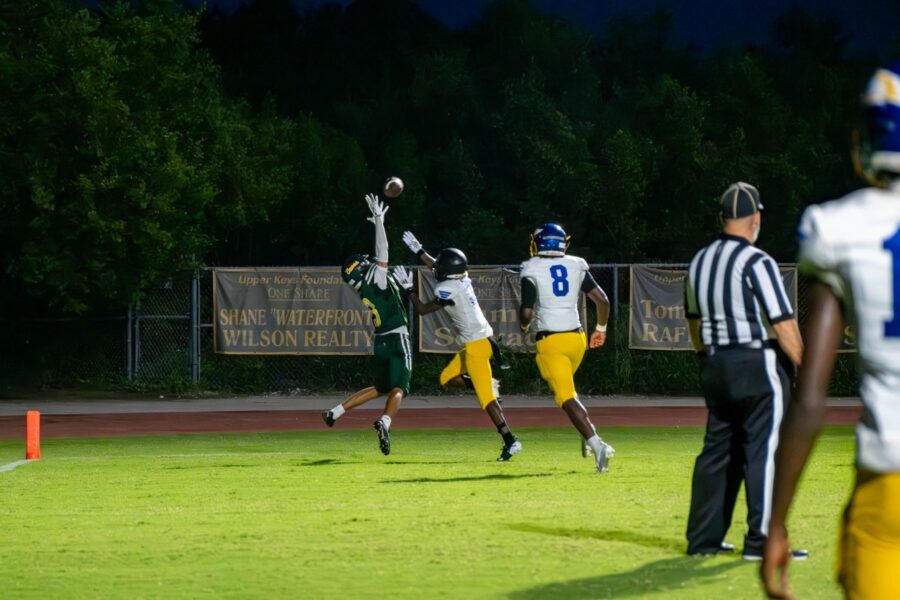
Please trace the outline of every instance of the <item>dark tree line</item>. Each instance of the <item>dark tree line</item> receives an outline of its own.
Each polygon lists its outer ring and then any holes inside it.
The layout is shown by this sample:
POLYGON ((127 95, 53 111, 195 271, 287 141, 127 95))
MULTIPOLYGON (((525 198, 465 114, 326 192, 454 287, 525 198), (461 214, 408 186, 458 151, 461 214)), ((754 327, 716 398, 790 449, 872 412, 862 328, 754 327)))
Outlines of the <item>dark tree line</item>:
POLYGON ((465 249, 473 263, 519 262, 526 256, 529 231, 540 222, 557 219, 574 235, 573 251, 592 261, 685 261, 716 230, 717 196, 734 179, 750 181, 760 187, 767 210, 761 243, 780 260, 793 259, 795 223, 804 205, 841 194, 855 185, 847 155, 859 92, 875 62, 845 57, 839 23, 792 9, 779 19, 768 46, 725 49, 707 55, 671 41, 668 13, 612 19, 603 36, 592 36, 568 23, 541 15, 524 0, 498 0, 466 31, 450 31, 409 0, 358 0, 345 9, 331 5, 298 16, 288 0, 257 1, 231 14, 194 13, 166 0, 78 9, 63 0, 0 0, 0 251, 3 257, 2 287, 7 304, 28 289, 28 298, 72 312, 124 305, 178 270, 201 264, 337 264, 345 255, 372 245, 362 197, 391 175, 403 177, 408 189, 387 215, 394 261, 409 261, 399 233, 410 227, 430 249, 452 244, 465 249))

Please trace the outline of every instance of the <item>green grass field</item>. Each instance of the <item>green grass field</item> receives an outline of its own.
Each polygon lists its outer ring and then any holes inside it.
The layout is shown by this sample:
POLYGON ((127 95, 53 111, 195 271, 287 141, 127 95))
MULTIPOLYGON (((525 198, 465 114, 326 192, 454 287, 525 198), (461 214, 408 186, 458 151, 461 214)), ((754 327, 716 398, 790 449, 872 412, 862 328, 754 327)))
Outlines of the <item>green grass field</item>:
MULTIPOLYGON (((0 474, 0 590, 2 598, 345 598, 349 597, 554 598, 761 598, 756 566, 732 557, 701 559, 682 556, 693 459, 701 444, 702 430, 695 428, 605 429, 604 436, 618 449, 608 475, 596 475, 591 460, 579 457, 577 435, 570 429, 521 430, 525 451, 507 465, 493 462, 500 446, 496 434, 485 430, 394 431, 394 454, 384 458, 377 450, 374 431, 339 431, 274 434, 210 435, 44 441, 43 459, 0 474)), ((813 553, 809 561, 793 566, 794 588, 801 598, 839 598, 834 576, 837 519, 851 487, 853 444, 851 428, 830 428, 820 441, 792 519, 792 537, 813 553)), ((0 441, 0 466, 23 457, 23 443, 0 441)), ((742 500, 728 540, 741 547, 744 514, 742 500)))

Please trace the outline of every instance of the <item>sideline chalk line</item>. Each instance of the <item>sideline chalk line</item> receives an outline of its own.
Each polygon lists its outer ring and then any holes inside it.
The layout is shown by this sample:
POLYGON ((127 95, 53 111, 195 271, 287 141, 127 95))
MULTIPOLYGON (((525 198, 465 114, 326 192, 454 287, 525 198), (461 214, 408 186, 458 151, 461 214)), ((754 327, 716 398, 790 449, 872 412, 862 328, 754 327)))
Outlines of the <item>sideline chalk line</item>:
POLYGON ((18 461, 17 461, 4 465, 0 466, 0 472, 4 472, 11 471, 20 466, 29 462, 35 462, 31 460, 23 459, 18 461))

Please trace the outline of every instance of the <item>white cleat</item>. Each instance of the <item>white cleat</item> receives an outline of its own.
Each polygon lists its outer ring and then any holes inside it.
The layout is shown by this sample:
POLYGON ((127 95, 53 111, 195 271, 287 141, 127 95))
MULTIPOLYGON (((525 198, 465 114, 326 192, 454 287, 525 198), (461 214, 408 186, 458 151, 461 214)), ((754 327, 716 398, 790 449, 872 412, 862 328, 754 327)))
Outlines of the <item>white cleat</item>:
POLYGON ((495 398, 499 399, 500 393, 500 382, 497 378, 492 378, 492 389, 493 393, 495 396, 495 398))
POLYGON ((595 460, 598 473, 604 473, 608 472, 608 465, 609 461, 615 454, 615 450, 612 446, 601 440, 601 447, 600 452, 595 455, 595 460))
POLYGON ((581 454, 584 459, 592 455, 593 453, 590 447, 587 443, 585 439, 580 438, 581 445, 580 443, 581 454))
POLYGON ((522 444, 516 439, 512 444, 508 445, 504 445, 501 451, 501 455, 497 459, 498 462, 504 462, 509 461, 511 457, 521 452, 522 448, 522 444))

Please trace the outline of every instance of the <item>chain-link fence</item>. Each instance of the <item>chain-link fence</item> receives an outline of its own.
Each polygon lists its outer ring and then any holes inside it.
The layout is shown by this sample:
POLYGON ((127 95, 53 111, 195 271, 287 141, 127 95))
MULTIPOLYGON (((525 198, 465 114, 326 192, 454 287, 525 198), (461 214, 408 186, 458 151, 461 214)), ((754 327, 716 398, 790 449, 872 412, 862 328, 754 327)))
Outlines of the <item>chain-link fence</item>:
POLYGON ((34 388, 65 387, 89 384, 117 386, 127 383, 130 361, 129 319, 127 315, 87 318, 2 319, 3 342, 0 346, 0 382, 7 386, 25 386, 34 388))
MULTIPOLYGON (((174 276, 147 295, 143 303, 122 315, 99 317, 5 321, 7 339, 0 354, 4 368, 0 375, 0 384, 31 387, 112 386, 245 391, 314 391, 355 389, 369 384, 367 358, 356 356, 281 355, 277 356, 215 354, 213 347, 213 268, 200 269, 196 274, 184 273, 174 276)), ((609 297, 612 307, 608 342, 602 352, 589 353, 579 373, 579 389, 586 393, 697 393, 696 366, 691 353, 628 350, 628 325, 630 264, 604 264, 591 266, 591 273, 609 297)), ((540 378, 535 378, 530 355, 510 356, 513 368, 504 381, 508 392, 541 392, 540 378)), ((436 376, 446 363, 447 356, 417 353, 413 386, 424 392, 437 392, 436 376)), ((856 384, 851 355, 844 355, 837 364, 840 382, 835 389, 840 393, 852 393, 856 384)), ((800 276, 797 287, 798 315, 802 325, 807 313, 808 281, 800 276)), ((652 265, 661 268, 684 269, 686 264, 652 265)), ((516 268, 511 265, 492 265, 497 267, 516 268)))
POLYGON ((133 311, 134 347, 134 358, 131 379, 138 382, 177 382, 191 376, 190 367, 193 361, 191 341, 192 337, 192 324, 191 317, 193 309, 192 288, 195 282, 189 273, 167 279, 164 285, 154 291, 133 311))

